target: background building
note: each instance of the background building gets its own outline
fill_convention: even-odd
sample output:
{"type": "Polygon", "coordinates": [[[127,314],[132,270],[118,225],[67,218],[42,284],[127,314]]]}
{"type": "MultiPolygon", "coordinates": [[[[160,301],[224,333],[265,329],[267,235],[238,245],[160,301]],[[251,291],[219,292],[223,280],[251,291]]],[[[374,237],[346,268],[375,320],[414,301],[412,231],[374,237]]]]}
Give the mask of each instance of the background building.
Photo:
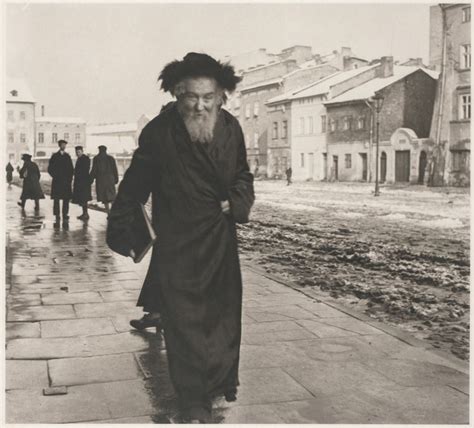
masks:
{"type": "Polygon", "coordinates": [[[7,78],[6,85],[6,145],[7,159],[14,164],[18,164],[21,159],[21,154],[27,152],[34,156],[35,144],[35,101],[28,85],[24,79],[14,78],[7,78]]]}
{"type": "Polygon", "coordinates": [[[470,132],[471,110],[471,85],[470,81],[471,63],[471,4],[457,4],[442,4],[430,7],[430,66],[440,72],[440,76],[433,115],[432,127],[430,135],[435,144],[435,150],[430,162],[430,185],[470,185],[470,132]]]}

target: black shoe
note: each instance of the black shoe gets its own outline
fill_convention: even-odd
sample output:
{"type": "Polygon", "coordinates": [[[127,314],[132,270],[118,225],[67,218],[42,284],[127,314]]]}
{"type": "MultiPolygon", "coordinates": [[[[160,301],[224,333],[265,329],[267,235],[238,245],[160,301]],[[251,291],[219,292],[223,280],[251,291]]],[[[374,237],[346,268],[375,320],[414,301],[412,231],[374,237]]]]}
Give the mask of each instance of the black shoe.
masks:
{"type": "Polygon", "coordinates": [[[225,395],[225,400],[228,402],[232,402],[237,400],[237,395],[236,397],[237,390],[235,389],[233,390],[232,390],[225,392],[224,397],[225,395]]]}
{"type": "Polygon", "coordinates": [[[152,319],[151,314],[146,314],[140,319],[134,319],[130,321],[130,325],[134,328],[138,330],[141,330],[152,327],[156,327],[158,331],[159,330],[162,330],[162,324],[161,319],[160,317],[156,318],[157,317],[153,318],[152,319]]]}
{"type": "Polygon", "coordinates": [[[191,407],[185,411],[184,420],[185,422],[193,424],[197,423],[198,424],[208,424],[212,422],[212,415],[210,411],[203,407],[191,407]]]}

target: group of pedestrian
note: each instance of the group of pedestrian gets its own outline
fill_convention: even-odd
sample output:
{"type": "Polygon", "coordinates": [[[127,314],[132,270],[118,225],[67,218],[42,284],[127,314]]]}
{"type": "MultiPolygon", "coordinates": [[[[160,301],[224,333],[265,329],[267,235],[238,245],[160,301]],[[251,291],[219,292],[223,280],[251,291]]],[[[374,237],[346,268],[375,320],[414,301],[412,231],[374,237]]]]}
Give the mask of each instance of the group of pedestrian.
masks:
{"type": "MultiPolygon", "coordinates": [[[[77,159],[74,167],[71,157],[66,151],[67,141],[58,140],[59,150],[51,156],[48,166],[48,173],[52,177],[51,186],[51,199],[53,199],[53,214],[55,218],[55,227],[61,223],[61,215],[63,226],[67,225],[69,221],[69,206],[70,202],[81,206],[83,213],[76,218],[85,221],[89,220],[88,207],[88,202],[92,200],[91,186],[96,181],[97,201],[103,203],[107,212],[109,212],[109,205],[115,198],[116,192],[115,187],[119,178],[115,160],[112,156],[108,155],[106,146],[99,146],[99,154],[93,158],[92,169],[90,159],[85,153],[82,146],[76,146],[75,150],[77,159]]],[[[18,204],[24,211],[27,199],[35,200],[35,213],[39,213],[39,200],[45,198],[40,182],[41,175],[37,164],[33,162],[31,154],[22,154],[23,165],[19,172],[20,177],[23,181],[23,189],[18,204]]],[[[9,187],[13,179],[14,168],[9,161],[6,168],[9,187]]]]}

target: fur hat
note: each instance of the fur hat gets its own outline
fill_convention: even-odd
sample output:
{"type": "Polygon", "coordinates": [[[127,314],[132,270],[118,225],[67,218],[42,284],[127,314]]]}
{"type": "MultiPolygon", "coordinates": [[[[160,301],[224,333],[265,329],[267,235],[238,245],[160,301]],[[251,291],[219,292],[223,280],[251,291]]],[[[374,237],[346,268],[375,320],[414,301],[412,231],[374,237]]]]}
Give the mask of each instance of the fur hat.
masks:
{"type": "Polygon", "coordinates": [[[162,81],[161,88],[166,92],[173,92],[175,86],[186,77],[213,77],[223,89],[229,92],[233,92],[242,78],[236,75],[234,67],[227,63],[223,64],[206,54],[190,52],[180,61],[176,60],[169,63],[164,67],[158,79],[162,81]]]}

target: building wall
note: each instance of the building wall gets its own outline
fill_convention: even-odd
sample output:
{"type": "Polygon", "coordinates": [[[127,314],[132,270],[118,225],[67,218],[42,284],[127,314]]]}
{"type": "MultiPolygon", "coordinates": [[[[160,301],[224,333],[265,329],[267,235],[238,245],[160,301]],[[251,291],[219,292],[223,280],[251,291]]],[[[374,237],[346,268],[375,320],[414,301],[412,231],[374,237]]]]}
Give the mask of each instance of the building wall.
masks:
{"type": "Polygon", "coordinates": [[[57,134],[57,140],[65,139],[68,143],[67,150],[70,154],[74,153],[74,146],[81,145],[86,149],[87,145],[86,136],[86,123],[72,123],[50,122],[36,122],[36,151],[35,156],[41,157],[46,156],[48,157],[58,150],[58,144],[53,139],[53,134],[57,134]],[[43,142],[40,142],[39,133],[43,133],[43,142]],[[77,133],[79,137],[75,137],[77,133]]]}
{"type": "Polygon", "coordinates": [[[21,157],[22,154],[27,152],[33,155],[35,140],[35,109],[33,103],[22,103],[6,102],[6,143],[7,159],[16,164],[20,163],[21,157]],[[20,118],[21,112],[25,113],[25,119],[20,118]],[[24,138],[24,142],[21,142],[22,138],[24,138]]]}
{"type": "Polygon", "coordinates": [[[292,73],[288,76],[283,79],[284,90],[285,92],[317,81],[338,71],[337,68],[326,64],[311,68],[298,70],[292,73]]]}
{"type": "Polygon", "coordinates": [[[471,45],[471,21],[463,22],[463,9],[471,6],[469,4],[444,5],[446,20],[446,58],[444,71],[442,67],[443,28],[442,12],[440,6],[431,6],[430,11],[430,66],[443,73],[439,78],[430,136],[435,143],[434,154],[431,160],[430,169],[431,173],[429,184],[434,185],[447,185],[462,186],[470,184],[470,118],[463,118],[460,103],[461,97],[470,93],[470,68],[464,67],[461,53],[462,45],[471,45]]]}
{"type": "Polygon", "coordinates": [[[286,169],[291,165],[291,150],[290,145],[292,128],[291,121],[291,102],[268,107],[268,123],[267,132],[268,138],[267,161],[267,176],[270,178],[280,178],[284,177],[286,169]],[[276,123],[278,133],[276,138],[274,138],[274,123],[276,123]],[[283,122],[286,121],[287,128],[285,137],[283,122]]]}
{"type": "Polygon", "coordinates": [[[291,127],[292,131],[291,136],[291,151],[293,178],[296,180],[323,180],[327,178],[327,169],[324,163],[324,155],[327,151],[326,137],[327,133],[327,119],[326,122],[326,132],[323,132],[321,116],[327,116],[326,110],[323,104],[323,97],[319,96],[306,99],[302,99],[293,101],[291,127]],[[309,126],[309,119],[311,117],[313,122],[312,131],[309,126]],[[304,131],[302,128],[302,119],[304,119],[304,131]]]}
{"type": "Polygon", "coordinates": [[[257,67],[248,69],[247,71],[243,73],[243,80],[239,85],[239,89],[248,86],[252,85],[256,83],[280,77],[297,69],[298,67],[296,60],[292,60],[288,60],[282,61],[271,64],[261,67],[257,67]]]}

